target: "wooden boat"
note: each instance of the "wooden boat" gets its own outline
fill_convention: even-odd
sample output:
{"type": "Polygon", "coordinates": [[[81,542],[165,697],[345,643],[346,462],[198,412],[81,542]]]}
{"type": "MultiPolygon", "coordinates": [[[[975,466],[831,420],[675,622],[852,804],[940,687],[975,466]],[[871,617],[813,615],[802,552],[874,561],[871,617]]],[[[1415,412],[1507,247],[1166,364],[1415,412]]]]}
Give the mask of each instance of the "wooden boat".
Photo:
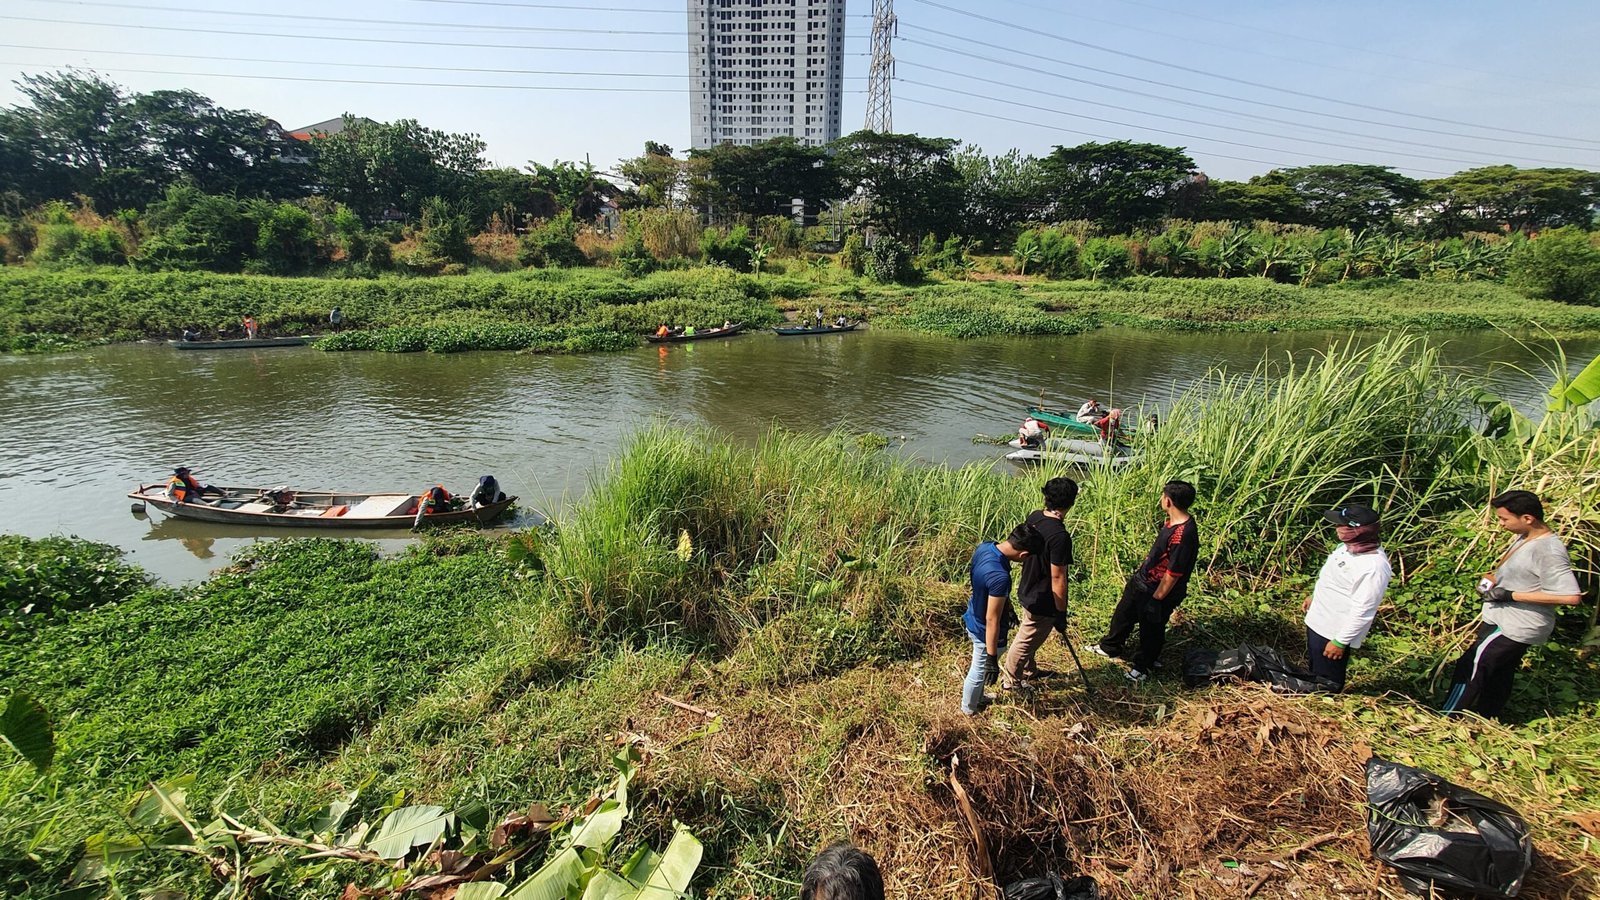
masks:
{"type": "MultiPolygon", "coordinates": [[[[268,495],[274,492],[282,493],[285,489],[253,487],[219,487],[223,495],[208,494],[201,502],[177,503],[167,495],[167,482],[141,485],[127,496],[175,517],[215,523],[341,529],[378,528],[411,528],[420,495],[400,493],[362,493],[315,491],[293,491],[291,503],[276,504],[268,495]]],[[[463,523],[488,524],[508,510],[517,498],[509,497],[502,501],[475,509],[468,506],[426,516],[424,522],[436,525],[463,523]]]]}
{"type": "MultiPolygon", "coordinates": [[[[1054,430],[1063,431],[1073,436],[1082,435],[1098,440],[1101,438],[1099,431],[1094,425],[1076,420],[1074,413],[1059,412],[1036,406],[1028,406],[1028,414],[1040,422],[1048,425],[1054,430]]],[[[1124,426],[1118,426],[1118,441],[1125,444],[1134,442],[1136,436],[1124,426]]],[[[1128,422],[1124,417],[1123,422],[1128,422]]]]}
{"type": "Polygon", "coordinates": [[[1020,439],[1013,439],[1008,445],[1016,449],[1005,456],[1006,460],[1017,463],[1055,462],[1082,465],[1124,465],[1137,457],[1137,452],[1124,445],[1107,443],[1097,440],[1065,439],[1048,439],[1043,448],[1022,446],[1020,439]]]}
{"type": "Polygon", "coordinates": [[[305,335],[294,337],[282,337],[247,339],[201,340],[191,341],[171,340],[167,342],[170,347],[180,350],[210,350],[255,349],[282,347],[304,346],[310,340],[305,335]]]}
{"type": "Polygon", "coordinates": [[[652,334],[646,336],[646,340],[652,343],[672,343],[726,337],[740,333],[744,328],[744,322],[739,322],[724,328],[709,329],[697,332],[691,335],[678,333],[661,336],[652,334]]]}
{"type": "Polygon", "coordinates": [[[810,326],[788,327],[774,327],[773,330],[778,336],[788,336],[839,333],[855,330],[860,323],[856,322],[851,322],[841,326],[828,326],[816,327],[810,326]]]}

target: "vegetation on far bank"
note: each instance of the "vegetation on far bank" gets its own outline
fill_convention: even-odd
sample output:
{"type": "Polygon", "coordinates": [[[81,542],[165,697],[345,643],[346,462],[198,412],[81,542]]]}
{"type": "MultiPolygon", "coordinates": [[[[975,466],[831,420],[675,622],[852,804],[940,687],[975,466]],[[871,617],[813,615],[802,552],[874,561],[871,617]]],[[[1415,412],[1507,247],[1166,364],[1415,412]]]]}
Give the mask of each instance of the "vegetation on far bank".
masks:
{"type": "Polygon", "coordinates": [[[406,351],[517,350],[580,352],[631,348],[660,323],[711,325],[733,319],[758,329],[821,307],[828,318],[841,314],[881,327],[961,338],[1079,333],[1110,325],[1163,330],[1285,330],[1407,327],[1416,330],[1543,329],[1557,333],[1600,332],[1600,309],[1531,299],[1495,282],[1456,283],[1379,279],[1307,288],[1257,278],[1195,279],[1136,277],[1113,281],[1046,281],[1017,279],[935,280],[914,286],[884,285],[853,277],[741,275],[719,266],[630,277],[604,270],[561,270],[431,279],[294,279],[190,273],[74,273],[0,269],[0,348],[35,353],[151,337],[175,338],[184,327],[235,337],[241,317],[252,314],[268,335],[326,332],[328,310],[340,306],[346,329],[317,343],[322,349],[406,351]]]}
{"type": "MultiPolygon", "coordinates": [[[[967,898],[982,880],[948,778],[956,758],[1004,879],[1051,870],[1095,873],[1111,898],[1239,893],[1229,861],[1257,868],[1325,830],[1339,838],[1289,863],[1299,896],[1322,900],[1379,877],[1361,839],[1360,748],[1424,766],[1505,802],[1528,817],[1541,858],[1522,896],[1545,900],[1600,891],[1600,867],[1582,814],[1600,769],[1600,679],[1592,598],[1600,544],[1600,434],[1579,410],[1552,414],[1530,435],[1489,439],[1456,401],[1468,389],[1419,341],[1406,338],[1209,379],[1178,400],[1140,458],[1123,468],[1082,474],[1084,492],[1068,519],[1077,549],[1071,593],[1079,639],[1097,634],[1156,525],[1158,486],[1174,475],[1196,481],[1203,562],[1161,680],[1130,689],[1114,666],[1087,659],[1099,699],[1088,703],[1075,676],[1051,680],[1030,704],[1001,704],[971,723],[955,713],[968,648],[959,623],[972,545],[1001,535],[1036,503],[1043,471],[1018,478],[986,466],[918,467],[845,435],[770,434],[752,448],[706,433],[653,429],[639,433],[569,516],[551,529],[497,536],[443,535],[387,561],[360,543],[318,540],[260,544],[209,583],[173,591],[118,573],[98,595],[0,620],[0,691],[25,689],[55,714],[60,748],[52,770],[0,760],[0,891],[40,898],[67,888],[89,834],[124,835],[120,805],[147,780],[197,773],[188,800],[293,830],[357,786],[362,815],[401,801],[522,813],[533,802],[579,805],[606,776],[613,741],[632,742],[647,752],[621,847],[662,846],[676,821],[693,829],[707,849],[694,892],[709,896],[790,896],[806,858],[828,841],[851,838],[882,861],[892,897],[967,898]],[[1178,687],[1175,662],[1188,647],[1260,642],[1298,651],[1300,602],[1332,538],[1315,513],[1352,497],[1383,509],[1397,578],[1343,697],[1275,698],[1261,690],[1189,692],[1178,687]],[[1530,653],[1505,725],[1429,713],[1479,610],[1469,585],[1506,541],[1484,509],[1491,493],[1512,486],[1536,487],[1583,575],[1586,605],[1561,611],[1554,641],[1530,653]],[[710,720],[662,697],[720,713],[710,720]]],[[[36,596],[76,595],[106,563],[105,552],[13,538],[0,543],[0,563],[36,596]]],[[[393,872],[358,862],[253,867],[258,896],[325,898],[351,883],[383,894],[396,888],[393,872]]],[[[127,860],[89,890],[208,892],[206,865],[154,852],[127,860]]],[[[1069,674],[1072,663],[1052,641],[1043,664],[1069,674]]],[[[412,874],[436,873],[439,862],[410,859],[412,874]]]]}

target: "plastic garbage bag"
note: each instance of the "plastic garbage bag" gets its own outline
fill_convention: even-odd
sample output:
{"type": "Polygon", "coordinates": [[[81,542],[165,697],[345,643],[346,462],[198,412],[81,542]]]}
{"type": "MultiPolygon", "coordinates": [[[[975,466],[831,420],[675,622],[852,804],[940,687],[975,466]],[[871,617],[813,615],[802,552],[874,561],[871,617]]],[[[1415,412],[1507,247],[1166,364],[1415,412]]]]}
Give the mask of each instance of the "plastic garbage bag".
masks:
{"type": "Polygon", "coordinates": [[[1052,873],[1046,876],[1021,880],[1008,884],[1003,890],[1004,900],[1102,900],[1097,882],[1090,876],[1080,876],[1066,881],[1052,873]]]}
{"type": "Polygon", "coordinates": [[[1251,648],[1247,645],[1220,653],[1211,671],[1211,680],[1219,682],[1231,679],[1251,680],[1256,670],[1256,662],[1251,648]]]}
{"type": "Polygon", "coordinates": [[[1306,669],[1287,662],[1278,650],[1267,647],[1253,646],[1248,648],[1254,657],[1256,665],[1253,675],[1254,680],[1269,684],[1275,692],[1282,693],[1338,692],[1339,686],[1335,682],[1314,676],[1306,669]]]}
{"type": "Polygon", "coordinates": [[[1206,648],[1196,648],[1185,653],[1182,676],[1184,684],[1191,688],[1200,687],[1210,681],[1219,657],[1218,651],[1206,648]]]}
{"type": "Polygon", "coordinates": [[[1429,772],[1373,756],[1366,764],[1368,804],[1367,828],[1374,857],[1396,869],[1408,890],[1426,895],[1431,886],[1492,897],[1515,898],[1533,861],[1533,848],[1524,819],[1509,807],[1429,772]]]}

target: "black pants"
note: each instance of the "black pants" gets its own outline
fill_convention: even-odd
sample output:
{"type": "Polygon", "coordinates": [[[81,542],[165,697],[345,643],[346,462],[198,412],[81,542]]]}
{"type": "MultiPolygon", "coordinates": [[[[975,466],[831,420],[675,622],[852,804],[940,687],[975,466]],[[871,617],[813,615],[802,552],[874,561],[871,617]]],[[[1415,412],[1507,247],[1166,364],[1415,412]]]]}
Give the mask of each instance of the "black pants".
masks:
{"type": "Polygon", "coordinates": [[[1100,648],[1112,657],[1124,657],[1126,645],[1135,627],[1139,628],[1138,647],[1131,661],[1133,668],[1145,674],[1150,673],[1164,646],[1166,626],[1178,603],[1169,598],[1165,600],[1156,600],[1148,588],[1136,577],[1130,577],[1113,615],[1108,633],[1100,642],[1100,648]]]}
{"type": "Polygon", "coordinates": [[[1347,647],[1341,657],[1336,660],[1327,658],[1323,652],[1330,641],[1307,626],[1306,632],[1309,663],[1309,668],[1313,676],[1331,681],[1338,685],[1338,689],[1342,691],[1345,684],[1347,671],[1351,650],[1347,647]]]}
{"type": "Polygon", "coordinates": [[[1498,626],[1480,622],[1476,643],[1462,655],[1455,667],[1452,687],[1441,709],[1448,714],[1471,710],[1487,717],[1498,717],[1503,711],[1511,695],[1513,679],[1523,657],[1531,645],[1515,641],[1499,631],[1498,626]]]}

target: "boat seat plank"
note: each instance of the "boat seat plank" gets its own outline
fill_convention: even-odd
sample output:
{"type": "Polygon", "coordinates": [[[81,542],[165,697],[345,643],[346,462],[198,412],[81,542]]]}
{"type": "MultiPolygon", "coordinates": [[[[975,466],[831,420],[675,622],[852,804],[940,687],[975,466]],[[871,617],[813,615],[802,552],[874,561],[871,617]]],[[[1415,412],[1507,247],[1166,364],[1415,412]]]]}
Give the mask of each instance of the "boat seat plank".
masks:
{"type": "Polygon", "coordinates": [[[270,512],[273,508],[270,503],[260,502],[249,502],[240,504],[232,508],[240,512],[251,513],[261,513],[270,512]]]}
{"type": "Polygon", "coordinates": [[[346,518],[377,518],[403,514],[415,501],[412,495],[377,495],[364,499],[359,503],[351,505],[345,514],[346,518]]]}

